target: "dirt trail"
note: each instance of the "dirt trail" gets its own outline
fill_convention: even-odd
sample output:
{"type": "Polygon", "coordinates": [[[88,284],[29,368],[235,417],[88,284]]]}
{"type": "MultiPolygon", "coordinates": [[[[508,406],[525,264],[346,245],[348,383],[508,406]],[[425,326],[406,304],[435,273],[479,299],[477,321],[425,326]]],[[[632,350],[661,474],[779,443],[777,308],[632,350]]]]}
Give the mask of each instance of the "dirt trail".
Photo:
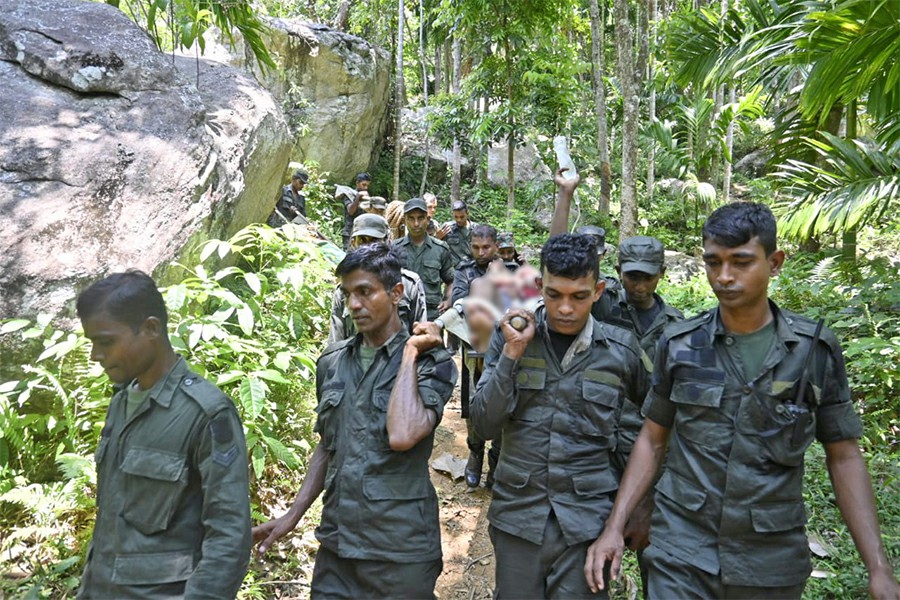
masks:
{"type": "MultiPolygon", "coordinates": [[[[492,597],[494,582],[494,564],[493,549],[488,535],[487,512],[490,501],[490,491],[482,486],[470,493],[464,480],[455,481],[448,475],[431,469],[431,477],[440,501],[440,515],[444,569],[437,582],[435,593],[440,600],[479,599],[488,599],[492,597]]],[[[469,456],[466,441],[466,425],[460,414],[459,390],[457,387],[450,402],[446,405],[442,421],[436,430],[432,460],[447,453],[464,460],[469,456]]]]}

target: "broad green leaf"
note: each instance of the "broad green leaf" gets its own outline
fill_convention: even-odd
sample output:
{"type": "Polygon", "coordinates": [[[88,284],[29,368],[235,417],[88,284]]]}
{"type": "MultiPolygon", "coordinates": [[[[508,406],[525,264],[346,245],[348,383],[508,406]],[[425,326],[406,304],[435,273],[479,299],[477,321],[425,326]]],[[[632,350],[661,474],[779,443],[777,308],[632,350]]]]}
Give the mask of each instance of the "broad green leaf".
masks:
{"type": "Polygon", "coordinates": [[[0,328],[0,334],[11,333],[22,329],[26,327],[32,323],[28,320],[22,319],[13,319],[3,324],[0,328]]]}
{"type": "Polygon", "coordinates": [[[219,245],[219,240],[208,240],[205,244],[201,251],[200,256],[201,262],[206,261],[217,249],[219,245]]]}
{"type": "Polygon", "coordinates": [[[254,473],[257,479],[261,478],[263,474],[265,466],[265,451],[261,444],[257,443],[254,447],[252,453],[252,460],[251,460],[254,473]]]}
{"type": "Polygon", "coordinates": [[[184,305],[187,298],[187,287],[183,284],[177,284],[179,285],[172,286],[167,290],[166,297],[166,303],[170,311],[179,311],[184,305]]]}
{"type": "Polygon", "coordinates": [[[246,375],[244,371],[238,370],[234,370],[219,374],[216,380],[216,386],[223,386],[234,382],[242,378],[246,375]]]}
{"type": "Polygon", "coordinates": [[[280,372],[269,369],[254,372],[254,375],[260,378],[277,383],[289,384],[290,383],[280,372]]]}
{"type": "Polygon", "coordinates": [[[245,281],[252,291],[257,295],[261,293],[261,282],[257,274],[250,272],[244,274],[245,281]]]}
{"type": "Polygon", "coordinates": [[[245,305],[237,310],[238,321],[241,329],[245,335],[249,336],[252,334],[254,326],[254,315],[252,309],[248,306],[245,305]]]}
{"type": "Polygon", "coordinates": [[[252,420],[257,419],[264,409],[266,396],[268,389],[264,382],[252,376],[250,376],[242,381],[240,388],[240,394],[241,404],[252,420]]]}
{"type": "Polygon", "coordinates": [[[278,353],[273,361],[273,363],[275,366],[283,371],[287,371],[290,367],[291,363],[291,353],[283,351],[278,353]]]}

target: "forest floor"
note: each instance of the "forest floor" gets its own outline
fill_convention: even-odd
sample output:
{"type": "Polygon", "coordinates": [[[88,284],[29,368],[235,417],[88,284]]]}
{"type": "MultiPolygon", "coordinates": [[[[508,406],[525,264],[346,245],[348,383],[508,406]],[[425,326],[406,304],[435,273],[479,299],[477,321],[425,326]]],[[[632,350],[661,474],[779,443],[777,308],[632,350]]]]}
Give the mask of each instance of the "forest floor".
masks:
{"type": "MultiPolygon", "coordinates": [[[[449,475],[431,468],[431,478],[440,501],[440,517],[443,553],[443,571],[437,582],[435,594],[440,600],[474,600],[491,598],[494,586],[494,561],[493,550],[488,534],[487,513],[491,498],[490,490],[484,487],[484,476],[479,488],[470,491],[463,478],[455,480],[449,475]]],[[[460,393],[458,385],[450,401],[445,407],[442,421],[436,430],[434,446],[431,463],[448,454],[458,461],[465,461],[469,455],[466,440],[466,422],[461,418],[460,393]]],[[[485,458],[485,474],[487,466],[485,458]]]]}

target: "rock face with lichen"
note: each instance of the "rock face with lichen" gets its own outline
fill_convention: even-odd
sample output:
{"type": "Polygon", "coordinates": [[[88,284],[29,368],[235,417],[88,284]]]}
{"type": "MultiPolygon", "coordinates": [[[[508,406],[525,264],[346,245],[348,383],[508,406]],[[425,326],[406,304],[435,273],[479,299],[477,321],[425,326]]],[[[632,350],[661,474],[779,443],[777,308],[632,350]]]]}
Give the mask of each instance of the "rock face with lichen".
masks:
{"type": "Polygon", "coordinates": [[[227,237],[245,225],[266,219],[279,193],[282,172],[289,159],[290,137],[280,107],[247,73],[219,63],[172,57],[159,52],[150,38],[118,10],[108,4],[73,0],[21,0],[0,3],[0,189],[0,318],[68,313],[79,290],[107,273],[133,267],[163,276],[165,267],[210,237],[227,237]]]}

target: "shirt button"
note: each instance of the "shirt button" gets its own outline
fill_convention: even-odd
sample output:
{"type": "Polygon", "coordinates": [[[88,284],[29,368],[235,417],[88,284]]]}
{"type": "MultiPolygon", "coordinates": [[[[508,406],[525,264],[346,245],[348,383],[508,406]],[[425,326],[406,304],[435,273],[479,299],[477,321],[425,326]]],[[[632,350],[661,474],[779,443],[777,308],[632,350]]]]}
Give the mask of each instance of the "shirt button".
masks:
{"type": "Polygon", "coordinates": [[[743,392],[741,393],[748,395],[752,393],[752,390],[750,386],[744,386],[741,391],[743,392]]]}
{"type": "Polygon", "coordinates": [[[735,341],[733,337],[729,336],[727,336],[725,340],[725,342],[727,346],[731,346],[733,345],[735,341]]]}
{"type": "Polygon", "coordinates": [[[189,379],[191,378],[185,380],[184,384],[188,386],[192,385],[193,381],[193,379],[189,379]]]}

